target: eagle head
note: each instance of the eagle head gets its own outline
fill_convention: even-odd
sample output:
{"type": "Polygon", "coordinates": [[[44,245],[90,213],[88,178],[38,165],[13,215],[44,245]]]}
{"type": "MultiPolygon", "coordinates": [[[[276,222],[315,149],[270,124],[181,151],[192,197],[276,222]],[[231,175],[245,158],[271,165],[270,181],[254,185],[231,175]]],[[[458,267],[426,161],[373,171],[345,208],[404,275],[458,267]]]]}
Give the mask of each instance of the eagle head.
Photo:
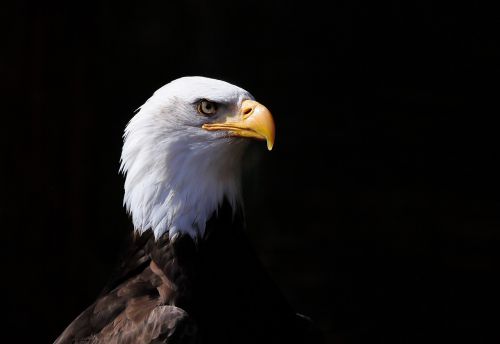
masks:
{"type": "Polygon", "coordinates": [[[121,158],[121,171],[126,176],[125,185],[124,204],[131,215],[135,229],[141,233],[151,228],[157,238],[167,232],[171,238],[177,232],[187,233],[193,237],[199,237],[204,234],[205,224],[226,198],[236,210],[241,200],[241,189],[240,184],[242,155],[249,138],[267,141],[268,150],[273,148],[275,132],[274,122],[269,110],[255,100],[251,94],[243,89],[223,81],[201,77],[185,77],[173,81],[157,90],[139,109],[125,129],[124,142],[121,158]]]}

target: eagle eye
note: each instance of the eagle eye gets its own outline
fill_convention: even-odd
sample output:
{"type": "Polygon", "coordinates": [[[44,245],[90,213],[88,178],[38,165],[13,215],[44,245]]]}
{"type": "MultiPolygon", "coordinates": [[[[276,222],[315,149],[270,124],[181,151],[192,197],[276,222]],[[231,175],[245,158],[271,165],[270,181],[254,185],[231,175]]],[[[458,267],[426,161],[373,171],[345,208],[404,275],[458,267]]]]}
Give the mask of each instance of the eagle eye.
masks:
{"type": "Polygon", "coordinates": [[[198,112],[199,112],[204,115],[214,115],[217,110],[217,104],[214,102],[213,102],[206,100],[201,100],[198,105],[198,112]]]}

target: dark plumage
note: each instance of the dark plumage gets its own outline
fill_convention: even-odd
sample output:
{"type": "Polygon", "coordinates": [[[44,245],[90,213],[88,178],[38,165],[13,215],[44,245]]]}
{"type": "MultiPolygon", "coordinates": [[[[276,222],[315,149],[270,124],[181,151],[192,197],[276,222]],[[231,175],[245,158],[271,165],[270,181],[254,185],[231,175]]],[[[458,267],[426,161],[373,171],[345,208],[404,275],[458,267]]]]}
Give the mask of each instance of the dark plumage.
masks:
{"type": "Polygon", "coordinates": [[[125,259],[117,274],[103,291],[97,301],[76,318],[57,340],[56,344],[71,343],[295,343],[313,343],[318,340],[318,334],[307,319],[295,314],[264,270],[249,244],[242,227],[241,216],[233,217],[231,208],[226,203],[208,223],[205,240],[195,241],[188,235],[179,234],[171,241],[166,234],[156,242],[150,230],[134,238],[129,257],[125,259]]]}

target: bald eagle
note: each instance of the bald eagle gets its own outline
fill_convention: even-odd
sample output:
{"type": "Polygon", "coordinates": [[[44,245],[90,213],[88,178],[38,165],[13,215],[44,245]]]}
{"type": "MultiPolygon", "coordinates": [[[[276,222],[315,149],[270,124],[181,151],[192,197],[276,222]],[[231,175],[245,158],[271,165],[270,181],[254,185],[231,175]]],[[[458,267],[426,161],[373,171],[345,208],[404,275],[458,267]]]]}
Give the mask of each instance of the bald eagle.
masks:
{"type": "Polygon", "coordinates": [[[266,343],[312,343],[314,332],[308,319],[295,313],[265,272],[245,236],[243,229],[240,182],[243,153],[249,139],[265,140],[270,151],[274,147],[275,127],[271,113],[248,92],[243,89],[223,81],[201,77],[185,77],[173,81],[159,89],[142,105],[126,127],[121,158],[121,171],[125,175],[124,204],[132,219],[135,231],[130,252],[95,302],[78,316],[57,339],[54,343],[266,343]]]}

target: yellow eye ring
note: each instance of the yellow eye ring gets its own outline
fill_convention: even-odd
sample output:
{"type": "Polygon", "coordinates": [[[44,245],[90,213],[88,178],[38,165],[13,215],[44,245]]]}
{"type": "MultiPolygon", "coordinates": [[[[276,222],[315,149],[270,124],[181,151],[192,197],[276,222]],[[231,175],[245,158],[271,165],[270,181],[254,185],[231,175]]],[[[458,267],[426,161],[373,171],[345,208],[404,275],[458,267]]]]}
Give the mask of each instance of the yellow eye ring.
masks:
{"type": "Polygon", "coordinates": [[[198,112],[200,112],[202,114],[210,116],[211,115],[215,114],[217,110],[217,104],[213,102],[207,100],[203,100],[199,102],[198,107],[198,112]]]}

